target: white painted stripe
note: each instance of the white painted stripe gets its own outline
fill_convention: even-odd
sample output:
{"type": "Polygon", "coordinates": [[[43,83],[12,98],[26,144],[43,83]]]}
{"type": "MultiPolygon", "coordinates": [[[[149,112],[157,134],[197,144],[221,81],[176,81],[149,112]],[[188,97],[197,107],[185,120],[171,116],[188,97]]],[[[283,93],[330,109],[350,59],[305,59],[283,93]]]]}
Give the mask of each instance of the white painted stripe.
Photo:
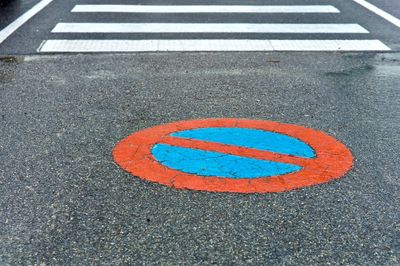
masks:
{"type": "Polygon", "coordinates": [[[44,8],[50,3],[54,0],[43,0],[37,4],[14,21],[2,30],[0,32],[0,44],[5,40],[19,28],[31,18],[39,12],[44,8]]]}
{"type": "Polygon", "coordinates": [[[397,18],[388,13],[364,0],[352,0],[355,2],[359,4],[376,14],[380,16],[386,20],[390,22],[398,27],[400,27],[400,19],[397,18]]]}
{"type": "Polygon", "coordinates": [[[276,51],[390,51],[391,49],[384,44],[378,40],[271,40],[271,44],[276,51]]]}
{"type": "Polygon", "coordinates": [[[71,12],[103,12],[126,13],[341,13],[338,9],[331,5],[292,5],[260,6],[238,5],[76,5],[71,12]]]}
{"type": "Polygon", "coordinates": [[[39,49],[41,53],[52,52],[146,52],[188,51],[289,51],[388,51],[391,49],[378,40],[206,40],[201,40],[49,40],[45,41],[39,49]]]}
{"type": "Polygon", "coordinates": [[[52,32],[57,33],[369,33],[366,29],[357,24],[251,24],[221,23],[58,23],[52,32]]]}

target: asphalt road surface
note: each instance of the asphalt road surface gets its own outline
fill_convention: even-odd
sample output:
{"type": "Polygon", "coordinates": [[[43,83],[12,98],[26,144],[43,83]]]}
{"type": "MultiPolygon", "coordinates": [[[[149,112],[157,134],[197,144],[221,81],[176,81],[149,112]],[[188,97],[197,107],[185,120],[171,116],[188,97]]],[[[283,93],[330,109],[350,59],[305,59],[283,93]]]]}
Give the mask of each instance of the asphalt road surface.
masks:
{"type": "MultiPolygon", "coordinates": [[[[228,10],[201,13],[186,6],[181,13],[170,13],[166,7],[157,12],[130,10],[145,5],[198,5],[198,2],[166,1],[49,1],[38,10],[37,5],[45,2],[13,0],[2,4],[0,14],[0,265],[118,265],[144,264],[154,265],[231,264],[268,265],[400,265],[400,168],[399,164],[400,144],[400,28],[393,19],[373,12],[355,1],[304,1],[201,1],[201,5],[251,5],[246,13],[228,10]],[[112,151],[118,141],[135,132],[153,126],[181,120],[228,117],[276,121],[308,127],[325,132],[341,141],[353,152],[354,166],[344,177],[328,183],[279,193],[256,194],[218,193],[177,189],[142,180],[126,172],[113,160],[112,151]],[[249,11],[260,6],[304,6],[280,10],[249,11]],[[107,4],[131,5],[112,12],[107,4]],[[36,8],[37,12],[24,21],[18,18],[36,8]]],[[[396,0],[367,1],[399,19],[400,5],[396,0]]]]}

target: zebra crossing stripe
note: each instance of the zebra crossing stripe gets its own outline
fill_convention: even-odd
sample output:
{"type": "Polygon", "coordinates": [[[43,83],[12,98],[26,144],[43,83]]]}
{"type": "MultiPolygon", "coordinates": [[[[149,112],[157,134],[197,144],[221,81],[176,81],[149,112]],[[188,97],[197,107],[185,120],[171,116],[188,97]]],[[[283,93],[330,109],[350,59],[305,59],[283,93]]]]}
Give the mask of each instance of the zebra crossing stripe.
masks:
{"type": "Polygon", "coordinates": [[[324,24],[299,24],[291,23],[287,24],[281,23],[276,24],[270,23],[265,24],[259,23],[254,24],[250,23],[58,23],[52,31],[54,33],[370,33],[364,28],[357,24],[336,24],[332,23],[324,24]]]}
{"type": "Polygon", "coordinates": [[[292,5],[294,6],[286,5],[267,6],[235,5],[76,5],[71,12],[87,12],[92,13],[97,12],[108,13],[106,12],[121,13],[341,13],[338,9],[331,5],[292,5]]]}
{"type": "Polygon", "coordinates": [[[170,51],[183,52],[230,51],[390,51],[390,48],[378,40],[203,40],[195,40],[190,40],[50,40],[44,41],[38,51],[42,53],[71,52],[71,53],[80,52],[166,52],[170,51]]]}

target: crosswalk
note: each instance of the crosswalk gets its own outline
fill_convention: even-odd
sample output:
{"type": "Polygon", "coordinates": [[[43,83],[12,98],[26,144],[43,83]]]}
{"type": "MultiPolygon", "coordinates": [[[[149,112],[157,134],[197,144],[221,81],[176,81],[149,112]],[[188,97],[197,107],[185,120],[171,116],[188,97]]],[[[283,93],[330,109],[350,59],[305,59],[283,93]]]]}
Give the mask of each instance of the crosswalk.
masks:
{"type": "Polygon", "coordinates": [[[226,5],[162,5],[164,6],[156,5],[103,5],[100,4],[96,5],[76,5],[70,12],[112,13],[187,13],[341,13],[338,9],[330,5],[300,5],[284,6],[280,5],[272,6],[226,5]]]}
{"type": "Polygon", "coordinates": [[[65,38],[53,38],[44,40],[38,49],[40,53],[75,52],[129,52],[210,51],[387,51],[391,49],[379,40],[367,38],[369,31],[358,23],[298,23],[290,20],[290,14],[313,15],[338,15],[342,12],[337,7],[330,5],[132,5],[110,4],[87,4],[74,6],[71,13],[80,15],[79,22],[61,22],[55,25],[51,32],[52,36],[60,34],[65,38]],[[240,23],[225,22],[211,23],[207,21],[207,14],[249,14],[255,15],[281,14],[289,20],[284,23],[255,23],[241,19],[240,23]],[[158,21],[133,23],[140,15],[139,19],[146,15],[150,16],[155,13],[180,19],[179,14],[187,14],[196,18],[196,22],[188,21],[188,16],[178,22],[158,21]],[[113,20],[118,19],[118,15],[124,16],[125,20],[117,21],[107,21],[103,14],[113,14],[113,20]],[[98,14],[96,22],[81,22],[91,14],[98,14]],[[167,37],[172,34],[178,34],[178,38],[171,39],[167,37]],[[126,15],[131,17],[133,22],[126,22],[126,15]],[[266,39],[260,38],[267,34],[274,37],[266,39]],[[353,37],[341,39],[341,35],[353,37]],[[156,34],[158,39],[149,39],[156,34]],[[207,40],[201,37],[207,33],[207,40]],[[94,37],[100,33],[102,38],[94,37]],[[198,22],[200,18],[205,18],[204,21],[198,22]],[[286,39],[281,39],[279,35],[283,35],[286,39]],[[114,38],[116,33],[120,38],[114,38]],[[241,38],[244,34],[248,38],[241,38]],[[290,38],[286,37],[291,34],[290,38]]]}
{"type": "Polygon", "coordinates": [[[368,33],[368,31],[357,24],[276,24],[224,23],[58,23],[52,31],[54,33],[368,33]]]}

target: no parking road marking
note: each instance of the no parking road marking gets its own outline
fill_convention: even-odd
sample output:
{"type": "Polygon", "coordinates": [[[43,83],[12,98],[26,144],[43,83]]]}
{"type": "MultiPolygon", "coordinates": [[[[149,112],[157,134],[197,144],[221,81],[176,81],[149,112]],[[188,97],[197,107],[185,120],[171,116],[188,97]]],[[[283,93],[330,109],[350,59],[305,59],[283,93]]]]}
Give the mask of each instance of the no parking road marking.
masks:
{"type": "Polygon", "coordinates": [[[269,121],[233,119],[206,119],[200,120],[184,121],[162,125],[140,131],[129,136],[118,143],[113,152],[114,160],[125,170],[143,179],[180,189],[188,189],[218,192],[258,193],[279,192],[327,182],[332,179],[339,178],[349,171],[353,163],[353,156],[347,147],[334,138],[322,132],[300,126],[269,121]]]}

